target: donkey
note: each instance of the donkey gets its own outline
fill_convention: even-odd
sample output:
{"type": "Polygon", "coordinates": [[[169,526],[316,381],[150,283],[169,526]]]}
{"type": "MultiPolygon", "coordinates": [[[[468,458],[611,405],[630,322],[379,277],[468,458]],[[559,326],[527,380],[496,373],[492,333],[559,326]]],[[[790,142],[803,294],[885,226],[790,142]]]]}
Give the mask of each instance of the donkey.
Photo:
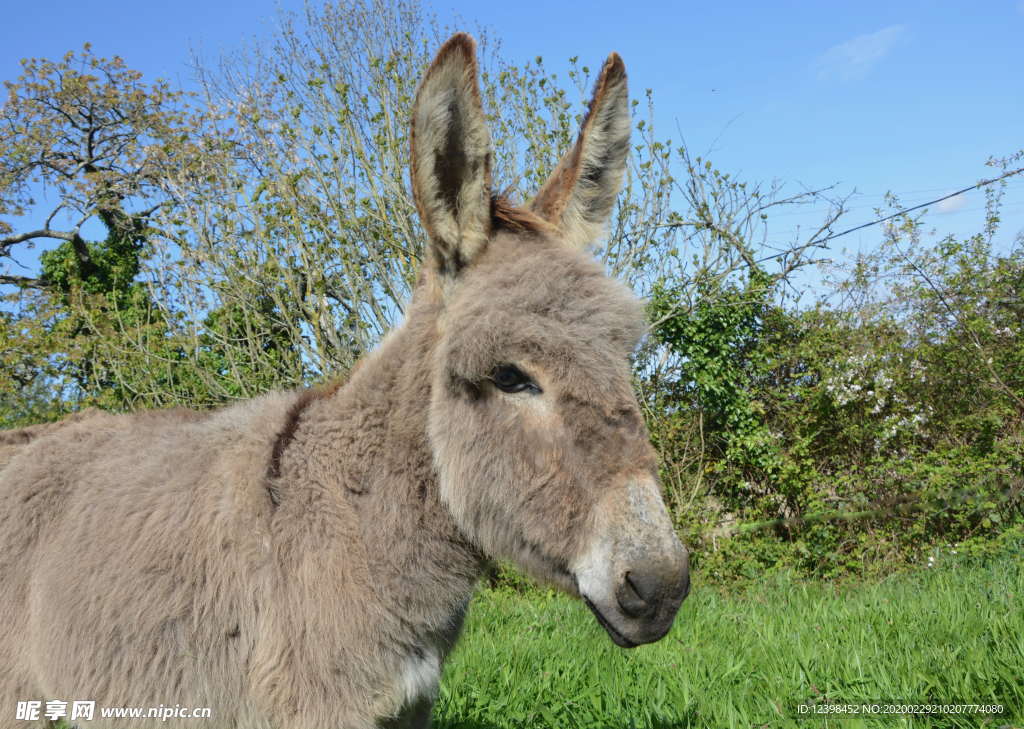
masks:
{"type": "MultiPolygon", "coordinates": [[[[615,53],[604,63],[579,138],[528,207],[517,207],[491,191],[491,147],[478,87],[474,41],[462,33],[445,42],[420,85],[412,114],[411,190],[430,241],[406,319],[341,385],[264,396],[205,414],[182,410],[118,416],[95,412],[69,423],[5,439],[14,452],[0,476],[0,726],[14,725],[15,701],[92,699],[98,707],[209,707],[214,726],[293,729],[427,726],[444,660],[454,645],[476,583],[491,559],[506,559],[584,601],[613,641],[624,648],[657,640],[666,634],[689,587],[687,552],[675,535],[656,480],[656,462],[631,385],[628,357],[645,327],[642,305],[581,249],[601,232],[622,183],[631,129],[624,65],[615,53]]],[[[183,716],[133,721],[130,726],[198,726],[183,716]]]]}

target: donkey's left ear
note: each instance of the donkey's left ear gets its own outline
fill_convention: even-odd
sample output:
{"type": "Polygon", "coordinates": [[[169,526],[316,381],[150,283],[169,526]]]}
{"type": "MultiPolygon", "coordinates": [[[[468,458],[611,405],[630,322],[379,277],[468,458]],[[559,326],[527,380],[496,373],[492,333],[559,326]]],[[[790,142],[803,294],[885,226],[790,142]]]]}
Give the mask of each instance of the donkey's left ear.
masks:
{"type": "Polygon", "coordinates": [[[453,36],[441,48],[420,85],[413,108],[411,136],[411,180],[414,197],[421,220],[430,238],[427,262],[443,277],[453,277],[483,249],[490,234],[491,216],[491,145],[478,87],[475,43],[469,35],[461,33],[453,36]]]}
{"type": "Polygon", "coordinates": [[[594,95],[575,145],[561,160],[531,204],[533,211],[560,228],[563,238],[568,244],[581,247],[591,243],[600,235],[620,190],[628,156],[631,125],[625,69],[622,59],[613,52],[605,62],[595,85],[594,95]]]}

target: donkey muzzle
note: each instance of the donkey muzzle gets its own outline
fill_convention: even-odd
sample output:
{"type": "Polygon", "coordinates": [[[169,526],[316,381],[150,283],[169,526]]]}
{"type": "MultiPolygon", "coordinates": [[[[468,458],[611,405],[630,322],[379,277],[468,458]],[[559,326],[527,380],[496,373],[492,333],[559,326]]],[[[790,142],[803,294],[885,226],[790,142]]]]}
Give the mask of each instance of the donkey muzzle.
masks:
{"type": "Polygon", "coordinates": [[[621,500],[602,503],[593,521],[597,527],[585,552],[572,566],[580,595],[617,646],[630,647],[659,640],[669,631],[680,606],[690,589],[688,552],[676,536],[656,483],[645,479],[627,484],[625,505],[621,500]]]}
{"type": "Polygon", "coordinates": [[[633,647],[661,639],[670,629],[681,604],[689,592],[690,582],[687,553],[683,550],[682,564],[667,565],[665,569],[632,570],[625,573],[614,593],[614,605],[608,600],[600,600],[600,605],[583,593],[583,599],[612,640],[621,647],[633,647]]]}

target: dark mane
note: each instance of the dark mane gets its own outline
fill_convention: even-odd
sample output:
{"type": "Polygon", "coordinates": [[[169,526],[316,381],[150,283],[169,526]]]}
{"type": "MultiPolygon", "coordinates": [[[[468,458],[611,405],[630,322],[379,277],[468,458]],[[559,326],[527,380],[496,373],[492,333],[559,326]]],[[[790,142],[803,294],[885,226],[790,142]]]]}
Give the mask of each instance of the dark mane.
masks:
{"type": "Polygon", "coordinates": [[[491,216],[493,229],[517,233],[530,233],[537,234],[550,233],[553,229],[552,224],[532,211],[516,206],[505,194],[493,194],[491,198],[491,216]]]}
{"type": "MultiPolygon", "coordinates": [[[[318,386],[311,387],[301,392],[286,414],[285,419],[274,443],[268,468],[267,474],[270,479],[275,479],[280,477],[281,460],[285,450],[294,438],[300,417],[308,406],[315,401],[328,398],[337,392],[344,383],[341,379],[318,386]]],[[[272,483],[268,487],[273,504],[278,505],[278,498],[272,483]]]]}

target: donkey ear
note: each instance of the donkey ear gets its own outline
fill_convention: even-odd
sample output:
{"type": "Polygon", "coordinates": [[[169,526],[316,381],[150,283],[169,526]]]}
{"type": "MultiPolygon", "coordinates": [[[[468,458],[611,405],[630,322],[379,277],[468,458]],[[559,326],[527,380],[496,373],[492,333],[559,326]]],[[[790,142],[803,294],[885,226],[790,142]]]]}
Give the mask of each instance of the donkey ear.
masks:
{"type": "Polygon", "coordinates": [[[561,160],[531,204],[532,210],[560,228],[567,244],[581,247],[593,242],[599,235],[609,216],[621,186],[628,153],[631,124],[625,69],[622,59],[613,52],[605,62],[595,85],[594,95],[575,145],[561,160]]]}
{"type": "Polygon", "coordinates": [[[442,46],[420,85],[413,108],[411,135],[411,179],[414,198],[422,222],[430,238],[428,261],[443,276],[454,276],[482,250],[490,234],[491,147],[477,82],[475,43],[469,35],[462,33],[453,36],[442,46]]]}

